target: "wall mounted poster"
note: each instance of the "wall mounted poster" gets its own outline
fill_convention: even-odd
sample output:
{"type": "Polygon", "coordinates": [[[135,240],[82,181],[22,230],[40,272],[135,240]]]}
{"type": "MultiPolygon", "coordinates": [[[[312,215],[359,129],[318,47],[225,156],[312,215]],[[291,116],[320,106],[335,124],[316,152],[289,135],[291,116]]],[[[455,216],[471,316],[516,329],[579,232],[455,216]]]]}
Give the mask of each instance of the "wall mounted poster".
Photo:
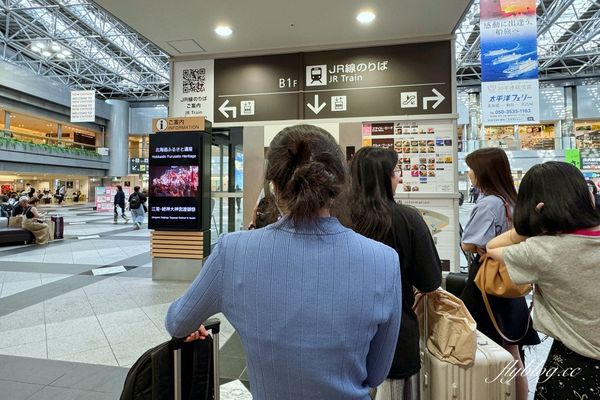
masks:
{"type": "Polygon", "coordinates": [[[160,230],[198,230],[202,229],[201,213],[202,205],[201,181],[202,177],[201,165],[202,151],[202,133],[165,133],[150,135],[149,184],[149,228],[160,230]]]}
{"type": "Polygon", "coordinates": [[[452,125],[448,124],[430,124],[403,122],[389,122],[387,123],[363,123],[363,146],[374,146],[394,149],[398,154],[398,166],[402,171],[401,183],[396,191],[401,192],[454,193],[454,143],[452,125]]]}
{"type": "MultiPolygon", "coordinates": [[[[117,192],[116,186],[109,187],[95,187],[95,203],[97,212],[114,212],[114,198],[117,192]]],[[[124,192],[126,201],[127,201],[131,193],[131,187],[123,187],[124,192]]]]}
{"type": "Polygon", "coordinates": [[[484,125],[508,125],[534,123],[539,122],[539,99],[537,41],[536,0],[480,0],[481,36],[481,58],[482,80],[481,107],[482,121],[484,125]]]}

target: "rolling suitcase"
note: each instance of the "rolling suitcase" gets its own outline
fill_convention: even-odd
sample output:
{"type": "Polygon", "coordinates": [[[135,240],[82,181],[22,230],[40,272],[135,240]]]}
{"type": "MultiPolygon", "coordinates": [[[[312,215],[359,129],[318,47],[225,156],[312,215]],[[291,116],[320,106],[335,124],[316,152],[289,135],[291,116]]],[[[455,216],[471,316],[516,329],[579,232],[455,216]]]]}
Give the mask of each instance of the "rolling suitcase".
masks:
{"type": "Polygon", "coordinates": [[[54,224],[53,237],[55,239],[63,239],[64,237],[64,218],[60,216],[53,216],[52,215],[51,220],[54,224]]]}
{"type": "Polygon", "coordinates": [[[220,400],[219,369],[219,341],[220,321],[215,318],[209,320],[204,323],[205,328],[211,332],[212,336],[203,341],[199,340],[187,343],[182,339],[172,339],[146,351],[133,365],[127,374],[119,400],[220,400]]]}
{"type": "MultiPolygon", "coordinates": [[[[207,330],[211,331],[212,335],[212,373],[213,383],[212,381],[213,393],[211,397],[209,393],[208,399],[215,400],[220,400],[220,377],[219,342],[220,322],[221,321],[215,318],[206,321],[204,325],[207,330]]],[[[174,400],[183,400],[182,375],[182,352],[181,347],[176,345],[173,352],[173,356],[174,366],[173,370],[174,384],[174,400]]],[[[183,339],[174,339],[180,344],[183,342],[183,339]]],[[[201,400],[205,399],[197,399],[201,400]]]]}
{"type": "MultiPolygon", "coordinates": [[[[421,396],[422,400],[511,400],[515,400],[515,383],[506,372],[510,372],[513,361],[513,357],[510,353],[477,330],[477,348],[474,362],[470,366],[465,367],[441,361],[431,354],[425,344],[427,339],[422,336],[421,351],[421,396]]],[[[424,312],[427,312],[427,297],[424,296],[424,312]]],[[[424,324],[428,323],[428,318],[424,317],[424,324]]],[[[423,332],[428,332],[426,324],[423,332]]]]}

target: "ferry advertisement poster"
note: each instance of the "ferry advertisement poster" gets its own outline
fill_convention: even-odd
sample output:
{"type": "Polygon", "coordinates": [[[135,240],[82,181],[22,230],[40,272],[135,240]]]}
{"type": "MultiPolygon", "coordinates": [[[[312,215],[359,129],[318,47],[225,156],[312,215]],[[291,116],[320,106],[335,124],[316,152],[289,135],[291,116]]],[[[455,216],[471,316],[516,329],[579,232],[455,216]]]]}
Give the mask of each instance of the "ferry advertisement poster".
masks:
{"type": "Polygon", "coordinates": [[[480,7],[482,85],[481,102],[482,121],[484,125],[509,125],[539,122],[539,97],[538,74],[537,41],[536,0],[481,0],[480,7]]]}

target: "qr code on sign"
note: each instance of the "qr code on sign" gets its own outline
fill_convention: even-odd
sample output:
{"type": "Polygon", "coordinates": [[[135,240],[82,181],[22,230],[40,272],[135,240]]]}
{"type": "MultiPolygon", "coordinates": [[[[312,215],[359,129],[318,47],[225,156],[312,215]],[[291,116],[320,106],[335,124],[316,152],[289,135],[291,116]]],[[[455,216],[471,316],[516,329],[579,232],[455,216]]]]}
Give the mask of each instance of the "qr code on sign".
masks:
{"type": "Polygon", "coordinates": [[[200,92],[205,92],[205,85],[206,73],[205,68],[201,68],[197,69],[183,69],[183,93],[200,92]]]}

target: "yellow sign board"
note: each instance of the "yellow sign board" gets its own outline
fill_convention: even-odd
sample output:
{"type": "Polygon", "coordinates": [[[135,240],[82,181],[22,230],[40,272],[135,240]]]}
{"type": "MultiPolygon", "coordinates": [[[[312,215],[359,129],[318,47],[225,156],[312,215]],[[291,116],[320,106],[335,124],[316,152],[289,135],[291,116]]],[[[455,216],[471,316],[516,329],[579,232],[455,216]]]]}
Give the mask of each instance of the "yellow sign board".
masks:
{"type": "Polygon", "coordinates": [[[167,118],[152,119],[153,131],[154,133],[167,132],[191,132],[204,131],[206,127],[205,117],[181,117],[179,118],[173,117],[167,118]]]}

